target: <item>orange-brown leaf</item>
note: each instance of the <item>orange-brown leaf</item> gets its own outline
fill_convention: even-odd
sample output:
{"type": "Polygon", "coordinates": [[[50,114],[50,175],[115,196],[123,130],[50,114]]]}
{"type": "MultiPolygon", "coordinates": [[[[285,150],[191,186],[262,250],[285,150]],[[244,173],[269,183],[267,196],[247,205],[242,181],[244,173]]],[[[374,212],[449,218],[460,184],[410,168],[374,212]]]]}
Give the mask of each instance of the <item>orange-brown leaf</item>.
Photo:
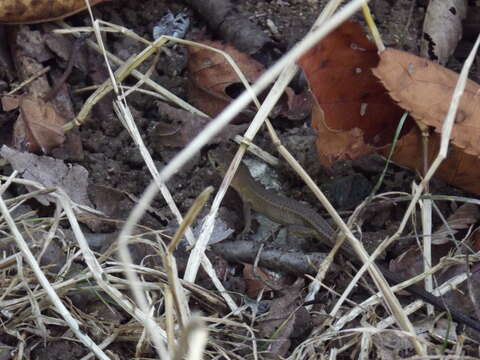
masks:
{"type": "MultiPolygon", "coordinates": [[[[42,99],[26,95],[17,98],[20,110],[20,114],[14,126],[14,144],[17,149],[24,149],[34,153],[41,150],[45,153],[49,152],[54,148],[60,146],[65,140],[64,132],[62,127],[65,123],[65,119],[58,113],[52,105],[43,101],[42,99]]],[[[7,102],[9,104],[13,103],[12,99],[9,100],[3,99],[3,103],[7,102]]]]}
{"type": "MultiPolygon", "coordinates": [[[[190,47],[188,67],[189,73],[189,85],[188,89],[190,102],[195,106],[211,116],[215,116],[221,112],[232,100],[237,95],[243,90],[243,86],[238,76],[226,60],[223,55],[207,49],[195,47],[190,47]]],[[[219,42],[207,41],[203,41],[202,44],[217,48],[229,54],[234,60],[250,83],[254,82],[260,76],[264,69],[263,65],[245,54],[240,52],[230,45],[226,45],[219,42]]]]}
{"type": "MultiPolygon", "coordinates": [[[[79,12],[85,9],[85,0],[4,0],[0,2],[0,23],[9,24],[32,23],[38,23],[61,19],[79,12]]],[[[107,0],[90,0],[91,7],[92,6],[107,0]]]]}
{"type": "MultiPolygon", "coordinates": [[[[458,74],[430,61],[405,52],[393,49],[388,49],[380,54],[381,60],[378,66],[373,73],[380,78],[385,87],[389,90],[391,97],[397,101],[403,108],[407,110],[417,119],[432,127],[439,133],[449,107],[452,94],[458,78],[458,74]]],[[[452,143],[470,155],[480,156],[480,96],[480,86],[474,82],[469,80],[460,102],[451,137],[452,143]]]]}
{"type": "MultiPolygon", "coordinates": [[[[436,173],[437,177],[452,185],[473,193],[480,194],[480,181],[477,180],[480,178],[480,160],[477,156],[465,153],[462,149],[452,144],[449,149],[448,156],[442,163],[436,173]]],[[[407,167],[421,171],[423,170],[422,140],[420,132],[418,128],[414,127],[398,141],[393,157],[393,161],[407,167]]],[[[428,163],[431,164],[438,153],[440,142],[440,134],[434,133],[429,137],[428,146],[428,163]]],[[[386,149],[382,152],[387,155],[389,149],[386,149]]]]}
{"type": "Polygon", "coordinates": [[[312,125],[319,133],[316,146],[323,165],[330,165],[334,160],[349,159],[372,152],[376,149],[382,147],[391,142],[399,120],[403,112],[390,98],[385,89],[372,73],[370,69],[377,65],[379,60],[376,47],[367,39],[359,25],[351,21],[347,21],[338,28],[300,59],[299,64],[305,72],[312,92],[318,103],[315,113],[312,117],[312,125]],[[349,141],[350,135],[354,135],[352,143],[349,141]]]}
{"type": "Polygon", "coordinates": [[[254,268],[254,266],[250,264],[244,264],[243,273],[243,277],[245,282],[247,295],[251,298],[256,298],[261,291],[269,291],[273,290],[267,284],[267,282],[274,282],[274,278],[265,271],[260,268],[254,268]]]}

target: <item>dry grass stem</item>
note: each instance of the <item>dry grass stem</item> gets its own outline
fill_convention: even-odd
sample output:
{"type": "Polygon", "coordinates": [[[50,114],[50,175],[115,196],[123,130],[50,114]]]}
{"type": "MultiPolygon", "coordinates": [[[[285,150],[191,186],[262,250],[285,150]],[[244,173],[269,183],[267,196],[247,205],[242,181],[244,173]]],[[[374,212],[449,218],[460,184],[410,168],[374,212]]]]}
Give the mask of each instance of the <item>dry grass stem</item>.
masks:
{"type": "Polygon", "coordinates": [[[83,344],[92,351],[101,359],[109,360],[108,356],[95,343],[89,336],[80,331],[78,322],[73,318],[67,308],[65,307],[55,291],[51,286],[48,280],[41,269],[30,250],[25,240],[15,224],[3,199],[0,196],[0,210],[11,231],[15,238],[16,244],[21,251],[23,256],[36,276],[39,282],[46,292],[56,309],[64,319],[72,331],[83,344]]]}

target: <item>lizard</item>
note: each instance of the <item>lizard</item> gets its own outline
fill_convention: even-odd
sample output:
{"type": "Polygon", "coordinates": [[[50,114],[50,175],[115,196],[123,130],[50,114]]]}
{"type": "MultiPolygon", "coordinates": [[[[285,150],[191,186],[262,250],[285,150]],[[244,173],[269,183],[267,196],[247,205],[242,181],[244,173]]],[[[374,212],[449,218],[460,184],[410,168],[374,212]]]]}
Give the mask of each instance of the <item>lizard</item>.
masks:
{"type": "MultiPolygon", "coordinates": [[[[303,230],[302,235],[311,235],[329,247],[333,247],[335,240],[335,232],[331,225],[317,212],[311,207],[291,198],[282,196],[273,191],[266,188],[254,179],[246,165],[241,162],[231,183],[231,187],[238,193],[244,204],[245,225],[244,232],[250,228],[250,217],[249,213],[251,209],[282,225],[293,226],[303,230]]],[[[447,306],[444,301],[416,285],[412,285],[403,289],[442,311],[447,311],[455,322],[461,323],[480,332],[480,322],[462,312],[447,306]]],[[[220,175],[224,176],[233,157],[230,153],[211,150],[208,154],[209,159],[220,175]]],[[[385,264],[376,261],[375,263],[387,280],[395,285],[403,281],[398,275],[390,271],[385,264]]],[[[356,257],[354,250],[344,243],[341,248],[342,252],[352,258],[356,257]]]]}

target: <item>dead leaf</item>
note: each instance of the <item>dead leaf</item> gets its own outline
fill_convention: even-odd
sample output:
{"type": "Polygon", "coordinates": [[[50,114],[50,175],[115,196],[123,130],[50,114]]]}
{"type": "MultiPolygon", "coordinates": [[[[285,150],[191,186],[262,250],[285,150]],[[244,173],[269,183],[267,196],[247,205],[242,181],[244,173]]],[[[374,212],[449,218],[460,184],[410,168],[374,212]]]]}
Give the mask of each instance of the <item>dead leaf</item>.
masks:
{"type": "MultiPolygon", "coordinates": [[[[45,25],[38,31],[34,30],[27,26],[17,26],[12,28],[17,30],[12,32],[12,36],[11,49],[18,75],[22,81],[35,76],[41,70],[48,64],[42,63],[45,59],[49,59],[55,55],[44,47],[47,39],[50,26],[45,25]]],[[[56,111],[62,118],[67,119],[73,118],[75,114],[68,90],[66,85],[60,86],[56,95],[52,98],[49,97],[52,89],[50,86],[49,77],[53,80],[53,85],[61,83],[60,79],[62,75],[58,69],[54,69],[48,74],[43,74],[27,84],[25,92],[31,98],[49,99],[48,106],[53,106],[56,111]]],[[[48,153],[55,154],[56,158],[70,159],[76,161],[83,159],[83,152],[79,135],[77,129],[68,132],[62,145],[55,148],[48,153]]],[[[25,138],[26,130],[22,118],[16,123],[17,138],[25,138]]],[[[63,42],[63,45],[69,45],[66,50],[68,54],[72,51],[71,43],[63,42]]],[[[38,151],[40,146],[36,145],[31,151],[38,151]]],[[[60,136],[59,142],[63,142],[60,136]]],[[[47,142],[45,148],[49,147],[47,142]]]]}
{"type": "Polygon", "coordinates": [[[474,231],[471,238],[472,248],[476,251],[480,251],[480,232],[478,228],[477,228],[475,232],[474,231]]]}
{"type": "Polygon", "coordinates": [[[312,114],[312,125],[318,133],[318,138],[316,144],[321,163],[327,166],[338,160],[355,158],[359,156],[371,153],[391,142],[399,120],[403,112],[391,99],[385,89],[372,74],[371,69],[379,63],[376,46],[368,40],[359,25],[351,21],[346,21],[299,60],[299,64],[305,72],[312,92],[317,102],[314,106],[312,114]]]}
{"type": "MultiPolygon", "coordinates": [[[[448,156],[442,163],[436,173],[435,176],[452,185],[473,193],[480,193],[480,183],[475,179],[478,179],[478,170],[480,170],[480,159],[475,156],[467,154],[461,149],[454,145],[450,145],[448,156]]],[[[392,160],[397,163],[412,169],[423,170],[423,158],[419,155],[422,151],[422,141],[421,134],[418,128],[412,128],[410,132],[403,136],[397,143],[392,160]]],[[[433,133],[429,136],[428,147],[428,163],[431,163],[437,155],[440,143],[440,134],[433,133]]],[[[389,150],[385,149],[382,153],[386,156],[389,150]]]]}
{"type": "MultiPolygon", "coordinates": [[[[190,47],[188,66],[189,73],[188,94],[190,102],[211,117],[218,115],[227,105],[245,90],[243,84],[230,64],[226,61],[224,56],[211,50],[197,47],[190,47]]],[[[310,114],[312,102],[310,95],[306,92],[298,94],[288,87],[269,115],[274,118],[280,115],[290,120],[302,120],[310,114]]],[[[250,84],[256,81],[264,71],[264,66],[246,54],[239,51],[230,45],[212,41],[203,41],[199,43],[216,48],[225,52],[234,60],[250,84]]],[[[256,107],[252,105],[244,110],[235,118],[234,123],[240,123],[249,121],[256,111],[256,107]]]]}
{"type": "MultiPolygon", "coordinates": [[[[428,161],[430,164],[437,155],[440,143],[440,136],[441,128],[449,107],[452,93],[458,78],[458,74],[428,60],[395,49],[387,49],[381,55],[381,61],[378,68],[374,69],[375,75],[379,77],[394,99],[414,117],[436,131],[429,136],[428,161]]],[[[480,86],[469,79],[465,91],[461,99],[451,137],[451,143],[448,156],[441,165],[435,175],[452,185],[474,193],[480,193],[479,173],[480,169],[480,143],[478,139],[480,132],[480,110],[478,106],[478,95],[480,86]]],[[[401,165],[416,169],[422,169],[422,142],[418,128],[412,128],[397,144],[393,160],[401,165]]]]}
{"type": "MultiPolygon", "coordinates": [[[[387,154],[390,148],[386,146],[391,141],[402,111],[400,108],[388,108],[387,94],[370,74],[370,67],[376,63],[376,51],[366,39],[358,36],[360,27],[348,21],[300,60],[300,64],[306,72],[313,92],[320,106],[315,106],[312,115],[312,124],[319,134],[317,146],[321,162],[326,166],[339,159],[351,159],[375,151],[387,154]]],[[[425,59],[395,49],[388,49],[380,54],[380,62],[373,72],[381,81],[392,98],[415,118],[434,128],[436,133],[429,136],[429,163],[438,153],[439,134],[449,106],[452,92],[458,78],[457,74],[425,59]]],[[[479,85],[470,80],[461,101],[451,138],[452,142],[448,157],[437,171],[437,176],[450,184],[479,194],[480,144],[478,138],[480,131],[478,103],[479,85]]],[[[421,140],[417,128],[408,120],[397,144],[393,160],[402,165],[417,169],[423,169],[421,140]]]]}
{"type": "Polygon", "coordinates": [[[243,273],[243,277],[245,282],[247,295],[252,299],[256,299],[259,294],[262,290],[266,292],[274,290],[267,284],[275,282],[274,278],[266,271],[258,267],[255,269],[253,265],[249,264],[244,264],[243,273]]]}
{"type": "MultiPolygon", "coordinates": [[[[474,310],[474,305],[471,300],[472,296],[480,300],[480,273],[478,264],[471,265],[471,273],[469,279],[472,285],[471,287],[467,286],[467,282],[464,282],[452,289],[447,293],[442,295],[442,299],[448,307],[467,314],[472,314],[474,310]],[[470,294],[469,288],[472,289],[473,294],[470,294]]],[[[390,263],[390,270],[405,278],[410,278],[423,272],[423,257],[419,250],[412,248],[390,263]]],[[[435,286],[439,286],[448,280],[466,272],[466,263],[453,263],[434,274],[434,280],[435,286]]],[[[432,266],[437,265],[441,258],[447,255],[451,246],[440,245],[436,245],[432,247],[432,266]]]]}
{"type": "Polygon", "coordinates": [[[291,338],[295,338],[300,336],[304,333],[309,331],[309,315],[304,308],[297,305],[304,283],[303,279],[299,278],[290,286],[282,290],[282,296],[273,300],[268,314],[259,321],[257,328],[261,336],[269,339],[272,341],[269,345],[269,351],[276,355],[284,356],[289,348],[291,343],[291,338]]]}
{"type": "MultiPolygon", "coordinates": [[[[402,51],[393,49],[387,49],[380,54],[381,60],[377,68],[372,71],[380,79],[389,92],[391,97],[398,102],[400,106],[408,111],[417,119],[434,128],[437,133],[441,133],[441,127],[450,105],[452,93],[458,79],[458,74],[430,61],[402,51]]],[[[480,156],[480,143],[478,139],[480,132],[480,115],[479,100],[480,86],[469,79],[461,99],[451,138],[453,144],[462,149],[468,154],[480,156]]]]}
{"type": "Polygon", "coordinates": [[[2,106],[3,110],[7,112],[11,111],[18,108],[19,106],[19,97],[15,96],[3,96],[2,98],[1,96],[2,106]]]}
{"type": "MultiPolygon", "coordinates": [[[[235,72],[231,66],[225,59],[223,55],[207,49],[196,47],[189,47],[189,59],[188,63],[189,77],[188,92],[189,98],[193,105],[200,109],[204,112],[213,117],[217,115],[237,96],[244,90],[243,85],[235,72]]],[[[219,42],[209,41],[203,41],[202,44],[217,48],[225,52],[231,56],[242,71],[249,82],[252,83],[261,75],[264,70],[263,65],[245,54],[240,52],[233,47],[219,42]]],[[[253,116],[253,111],[244,110],[243,115],[243,119],[237,118],[238,121],[245,121],[245,116],[253,116]]]]}
{"type": "MultiPolygon", "coordinates": [[[[461,311],[474,317],[476,316],[475,306],[471,299],[475,297],[477,304],[480,297],[480,271],[478,263],[471,264],[469,279],[454,288],[443,296],[443,298],[449,306],[457,310],[461,311]],[[470,281],[471,287],[467,286],[470,281]]],[[[466,272],[466,263],[464,264],[453,264],[439,274],[439,279],[438,283],[440,284],[447,280],[455,277],[466,272]]]]}
{"type": "Polygon", "coordinates": [[[448,59],[453,53],[459,41],[462,37],[462,20],[465,19],[467,12],[467,0],[431,0],[426,11],[423,27],[423,33],[421,45],[421,56],[438,62],[443,65],[447,64],[448,59]]]}
{"type": "MultiPolygon", "coordinates": [[[[52,24],[44,24],[42,27],[44,31],[43,38],[45,45],[50,52],[54,54],[67,63],[70,57],[72,51],[74,51],[75,46],[74,45],[76,40],[72,40],[72,39],[63,35],[53,33],[55,26],[52,24]]],[[[84,48],[80,47],[80,51],[76,51],[74,58],[74,62],[73,66],[77,69],[81,71],[82,73],[87,74],[89,70],[88,57],[88,51],[84,51],[84,48]]]]}
{"type": "MultiPolygon", "coordinates": [[[[9,24],[29,23],[30,24],[50,21],[62,19],[84,10],[86,7],[84,0],[2,0],[0,7],[0,23],[9,24]]],[[[90,0],[90,5],[93,6],[107,0],[90,0]]]]}
{"type": "Polygon", "coordinates": [[[477,222],[480,218],[480,212],[478,206],[474,204],[466,203],[458,208],[453,214],[449,216],[447,220],[447,224],[444,224],[437,229],[432,235],[432,244],[437,245],[446,244],[452,240],[451,234],[456,234],[459,230],[463,230],[468,228],[477,222]]]}
{"type": "Polygon", "coordinates": [[[290,88],[287,87],[285,90],[284,96],[281,97],[275,109],[271,116],[274,117],[278,114],[290,120],[303,120],[309,116],[312,112],[313,100],[310,91],[307,90],[301,93],[297,94],[290,88]]]}
{"type": "Polygon", "coordinates": [[[45,35],[44,31],[31,29],[28,25],[15,27],[13,32],[14,36],[11,38],[14,45],[13,56],[25,56],[32,58],[41,63],[48,61],[54,58],[53,53],[46,47],[45,40],[45,35]]]}
{"type": "MultiPolygon", "coordinates": [[[[407,279],[415,276],[423,272],[424,266],[424,258],[421,250],[416,246],[414,246],[405,251],[397,257],[389,262],[389,271],[399,274],[402,277],[407,279]]],[[[436,265],[442,257],[447,256],[451,248],[451,244],[446,245],[432,245],[432,266],[436,265]]]]}
{"type": "MultiPolygon", "coordinates": [[[[161,119],[156,125],[152,135],[155,148],[157,152],[162,153],[162,147],[183,147],[190,143],[211,120],[208,118],[193,114],[185,110],[176,108],[164,102],[158,102],[157,106],[161,119]]],[[[209,142],[209,144],[217,144],[244,132],[249,127],[245,124],[236,125],[228,124],[222,131],[209,142]]]]}
{"type": "MultiPolygon", "coordinates": [[[[83,167],[79,165],[66,165],[63,161],[46,156],[38,156],[34,154],[17,151],[4,145],[0,150],[0,155],[8,161],[12,166],[16,170],[26,179],[38,182],[46,188],[61,187],[75,203],[91,207],[93,207],[88,197],[87,191],[88,181],[88,171],[83,167]]],[[[46,205],[57,200],[50,195],[40,195],[35,198],[42,204],[46,205]]],[[[37,190],[35,187],[29,190],[37,190]]]]}
{"type": "Polygon", "coordinates": [[[62,127],[66,121],[55,109],[52,105],[39,98],[25,95],[19,97],[15,100],[11,99],[6,99],[6,96],[2,98],[2,104],[6,105],[7,110],[12,108],[16,101],[20,110],[20,114],[14,126],[14,147],[21,150],[25,149],[30,152],[36,152],[41,149],[44,153],[48,153],[54,148],[62,145],[65,140],[64,132],[62,127]]]}

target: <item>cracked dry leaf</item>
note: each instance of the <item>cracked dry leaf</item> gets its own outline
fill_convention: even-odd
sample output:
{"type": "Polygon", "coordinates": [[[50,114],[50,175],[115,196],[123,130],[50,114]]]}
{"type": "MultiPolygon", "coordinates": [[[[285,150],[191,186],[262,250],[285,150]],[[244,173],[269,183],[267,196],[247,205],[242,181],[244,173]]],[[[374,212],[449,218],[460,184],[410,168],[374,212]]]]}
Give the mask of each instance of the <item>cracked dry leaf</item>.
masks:
{"type": "MultiPolygon", "coordinates": [[[[4,0],[0,2],[0,23],[7,24],[36,23],[45,22],[62,19],[86,9],[85,0],[4,0]]],[[[93,6],[107,0],[90,0],[90,6],[93,6]]]]}

